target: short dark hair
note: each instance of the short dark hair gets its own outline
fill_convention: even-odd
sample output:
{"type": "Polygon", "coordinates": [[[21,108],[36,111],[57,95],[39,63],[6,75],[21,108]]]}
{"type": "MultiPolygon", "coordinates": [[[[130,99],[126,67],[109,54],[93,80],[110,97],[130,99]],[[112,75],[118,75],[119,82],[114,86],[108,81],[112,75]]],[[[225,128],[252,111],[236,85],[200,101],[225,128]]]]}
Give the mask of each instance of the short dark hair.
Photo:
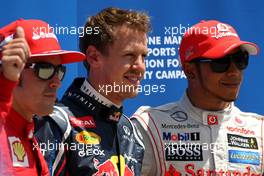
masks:
{"type": "MultiPolygon", "coordinates": [[[[108,51],[107,49],[109,45],[113,43],[114,39],[114,28],[124,25],[128,26],[130,28],[147,33],[151,30],[150,22],[150,18],[147,14],[143,12],[139,12],[131,10],[120,9],[118,8],[110,7],[103,10],[94,16],[89,17],[84,27],[84,35],[79,38],[79,47],[81,52],[85,54],[88,46],[92,45],[102,53],[106,55],[108,51]],[[86,28],[99,30],[95,32],[89,34],[86,32],[86,28]]],[[[85,59],[84,64],[87,69],[89,69],[89,65],[85,59]]]]}

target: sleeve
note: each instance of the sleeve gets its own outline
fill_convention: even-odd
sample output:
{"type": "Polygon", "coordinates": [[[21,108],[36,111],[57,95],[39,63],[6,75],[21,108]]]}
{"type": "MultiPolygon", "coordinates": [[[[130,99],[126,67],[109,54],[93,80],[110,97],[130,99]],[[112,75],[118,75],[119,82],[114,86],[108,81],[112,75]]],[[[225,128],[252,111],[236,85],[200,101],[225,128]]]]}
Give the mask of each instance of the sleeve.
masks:
{"type": "Polygon", "coordinates": [[[2,121],[5,116],[6,116],[10,109],[12,104],[12,94],[13,90],[17,84],[17,82],[11,81],[5,78],[3,74],[1,72],[0,74],[0,85],[1,89],[0,94],[0,117],[2,121]]]}
{"type": "Polygon", "coordinates": [[[54,106],[53,113],[48,116],[35,118],[34,120],[35,124],[35,136],[37,137],[39,145],[44,147],[41,148],[50,172],[53,175],[67,175],[68,170],[67,165],[67,152],[68,142],[67,138],[69,137],[71,130],[71,126],[68,117],[67,112],[58,106],[54,106]]]}
{"type": "Polygon", "coordinates": [[[133,123],[140,132],[140,133],[142,136],[144,143],[145,147],[145,151],[143,161],[141,176],[151,176],[156,175],[157,163],[156,164],[155,154],[148,132],[143,126],[139,120],[139,118],[142,118],[138,112],[143,109],[141,107],[131,118],[132,123],[133,123]]]}

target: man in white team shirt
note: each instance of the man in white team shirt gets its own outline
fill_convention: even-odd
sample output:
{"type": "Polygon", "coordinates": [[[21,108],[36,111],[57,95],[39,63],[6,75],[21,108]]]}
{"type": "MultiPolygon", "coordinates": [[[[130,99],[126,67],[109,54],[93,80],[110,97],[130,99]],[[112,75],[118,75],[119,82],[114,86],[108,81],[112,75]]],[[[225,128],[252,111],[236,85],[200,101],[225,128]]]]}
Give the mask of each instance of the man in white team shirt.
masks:
{"type": "Polygon", "coordinates": [[[209,21],[202,21],[191,28],[184,34],[179,50],[182,66],[188,80],[188,86],[183,96],[178,102],[168,104],[153,108],[147,107],[140,107],[132,117],[133,121],[142,133],[144,140],[146,149],[143,162],[142,175],[156,176],[187,175],[235,175],[239,176],[262,175],[264,170],[263,165],[263,120],[259,114],[241,112],[234,104],[238,96],[243,77],[243,71],[248,65],[249,55],[256,55],[258,52],[258,47],[254,44],[249,42],[241,41],[237,33],[230,25],[214,20],[209,21]]]}

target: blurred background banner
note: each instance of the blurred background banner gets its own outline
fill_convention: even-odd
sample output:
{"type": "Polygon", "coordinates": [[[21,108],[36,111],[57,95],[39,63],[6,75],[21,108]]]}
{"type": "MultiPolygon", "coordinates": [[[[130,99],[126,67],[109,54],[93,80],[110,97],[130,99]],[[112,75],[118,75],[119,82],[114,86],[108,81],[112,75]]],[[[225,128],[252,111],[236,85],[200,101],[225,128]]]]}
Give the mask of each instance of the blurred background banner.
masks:
{"type": "MultiPolygon", "coordinates": [[[[256,43],[260,48],[260,52],[258,56],[251,56],[249,67],[245,72],[244,81],[236,104],[241,110],[264,114],[264,80],[262,71],[264,66],[263,50],[264,48],[264,23],[262,22],[264,18],[264,13],[263,8],[264,2],[260,0],[247,1],[235,0],[221,0],[216,1],[204,0],[155,0],[150,1],[130,0],[126,1],[118,0],[99,0],[95,1],[89,0],[48,0],[44,1],[38,0],[30,0],[24,1],[12,0],[2,2],[0,9],[1,18],[0,23],[1,27],[19,18],[27,19],[32,18],[41,19],[46,21],[53,27],[58,37],[63,49],[74,50],[78,50],[78,37],[83,35],[83,26],[88,17],[97,13],[101,10],[108,7],[116,7],[137,10],[146,12],[151,16],[152,30],[148,39],[149,55],[146,60],[146,64],[147,70],[138,97],[125,101],[125,114],[130,115],[141,105],[157,106],[166,103],[178,100],[182,95],[187,85],[186,78],[181,68],[178,56],[178,49],[183,34],[188,28],[202,20],[206,20],[215,19],[233,26],[236,30],[242,39],[256,43]]],[[[85,76],[86,72],[82,64],[83,63],[67,65],[68,70],[59,93],[60,98],[75,77],[80,76],[85,76]]]]}

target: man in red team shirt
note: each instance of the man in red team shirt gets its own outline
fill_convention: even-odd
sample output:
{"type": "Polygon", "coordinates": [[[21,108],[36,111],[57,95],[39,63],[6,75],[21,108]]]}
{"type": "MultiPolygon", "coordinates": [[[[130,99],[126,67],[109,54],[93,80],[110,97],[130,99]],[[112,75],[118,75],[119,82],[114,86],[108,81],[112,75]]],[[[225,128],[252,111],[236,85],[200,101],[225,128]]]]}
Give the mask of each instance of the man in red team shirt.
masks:
{"type": "Polygon", "coordinates": [[[0,175],[49,175],[49,171],[44,159],[39,150],[34,148],[36,141],[33,135],[34,125],[32,117],[36,115],[41,116],[47,115],[53,111],[53,106],[57,96],[57,90],[60,86],[66,69],[62,64],[80,61],[84,60],[84,55],[78,52],[61,50],[60,46],[56,37],[47,23],[40,20],[18,20],[0,29],[0,56],[1,60],[0,83],[1,90],[0,93],[0,138],[1,142],[0,155],[0,175]]]}

